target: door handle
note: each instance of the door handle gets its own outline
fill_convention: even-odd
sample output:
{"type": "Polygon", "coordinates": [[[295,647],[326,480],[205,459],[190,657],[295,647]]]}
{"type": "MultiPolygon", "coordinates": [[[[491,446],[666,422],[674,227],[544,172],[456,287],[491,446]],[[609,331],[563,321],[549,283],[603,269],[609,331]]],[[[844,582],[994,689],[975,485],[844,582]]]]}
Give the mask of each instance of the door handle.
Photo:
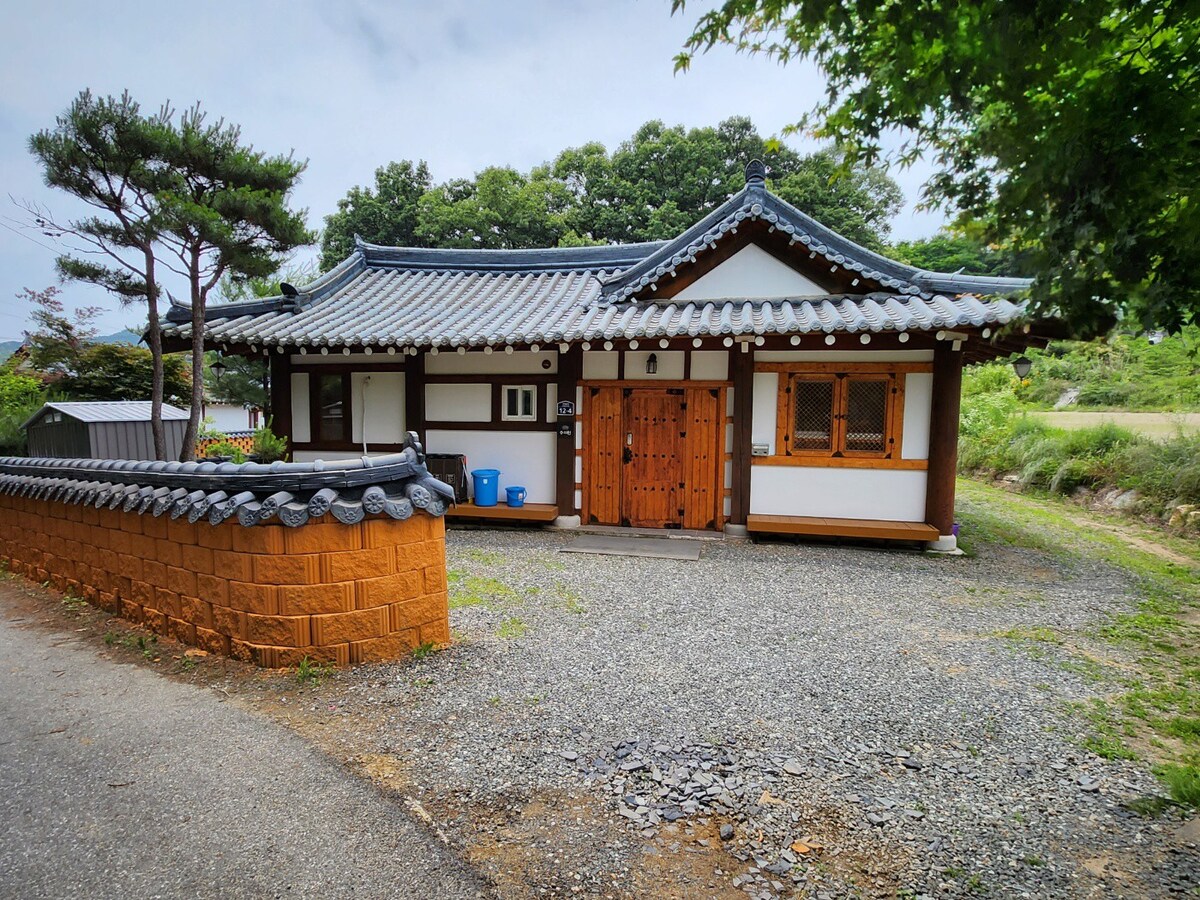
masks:
{"type": "Polygon", "coordinates": [[[631,447],[633,440],[633,435],[630,431],[626,436],[626,445],[631,447]]]}

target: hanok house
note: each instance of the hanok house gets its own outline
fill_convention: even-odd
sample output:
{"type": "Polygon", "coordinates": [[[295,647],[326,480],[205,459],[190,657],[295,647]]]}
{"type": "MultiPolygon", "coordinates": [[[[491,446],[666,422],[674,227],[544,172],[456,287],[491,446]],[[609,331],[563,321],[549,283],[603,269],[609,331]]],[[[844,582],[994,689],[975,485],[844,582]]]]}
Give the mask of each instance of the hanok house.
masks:
{"type": "MultiPolygon", "coordinates": [[[[964,363],[1011,352],[1021,341],[996,337],[1023,309],[1009,298],[1029,285],[1025,280],[927,272],[888,259],[845,239],[766,190],[762,163],[753,162],[744,189],[674,240],[639,244],[529,250],[418,249],[359,243],[351,257],[303,289],[272,299],[211,306],[205,315],[208,340],[224,352],[270,357],[275,424],[289,435],[295,460],[395,451],[409,429],[418,432],[429,453],[465,453],[469,466],[500,469],[502,485],[525,485],[530,502],[522,509],[457,507],[452,516],[500,515],[575,524],[860,536],[924,541],[941,550],[954,549],[954,483],[961,374],[964,363]]],[[[181,350],[189,337],[188,308],[172,309],[167,337],[181,350]]]]}

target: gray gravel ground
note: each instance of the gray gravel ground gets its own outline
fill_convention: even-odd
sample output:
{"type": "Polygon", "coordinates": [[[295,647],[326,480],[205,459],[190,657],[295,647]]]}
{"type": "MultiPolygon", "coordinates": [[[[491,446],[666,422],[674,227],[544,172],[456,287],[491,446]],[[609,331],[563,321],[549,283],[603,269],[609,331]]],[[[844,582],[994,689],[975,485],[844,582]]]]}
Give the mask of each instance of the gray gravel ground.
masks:
{"type": "MultiPolygon", "coordinates": [[[[1080,746],[1089,728],[1066,704],[1104,695],[1128,661],[1120,651],[1088,637],[1109,613],[1130,609],[1137,598],[1117,571],[997,546],[980,559],[931,557],[903,551],[788,544],[708,543],[699,562],[556,554],[571,536],[539,532],[457,531],[448,535],[449,560],[460,604],[450,613],[458,644],[417,662],[366,669],[340,680],[347,706],[375,709],[387,720],[384,748],[399,757],[430,797],[456,797],[461,808],[582,794],[596,798],[627,836],[653,854],[677,850],[679,830],[724,825],[714,885],[749,895],[873,896],[1148,897],[1197,891],[1200,853],[1178,835],[1179,820],[1138,817],[1123,804],[1161,791],[1144,764],[1101,759],[1080,746]],[[1015,630],[1043,626],[1073,636],[1069,647],[1022,639],[1015,630]]],[[[576,893],[603,892],[625,851],[612,841],[596,851],[593,870],[570,873],[576,893]]]]}
{"type": "MultiPolygon", "coordinates": [[[[7,609],[0,619],[0,898],[305,897],[390,898],[431,896],[431,884],[439,897],[483,897],[487,887],[402,810],[281,726],[224,703],[216,692],[171,681],[153,672],[100,658],[92,645],[23,625],[7,609]]],[[[18,584],[0,580],[0,594],[19,591],[18,584]]]]}

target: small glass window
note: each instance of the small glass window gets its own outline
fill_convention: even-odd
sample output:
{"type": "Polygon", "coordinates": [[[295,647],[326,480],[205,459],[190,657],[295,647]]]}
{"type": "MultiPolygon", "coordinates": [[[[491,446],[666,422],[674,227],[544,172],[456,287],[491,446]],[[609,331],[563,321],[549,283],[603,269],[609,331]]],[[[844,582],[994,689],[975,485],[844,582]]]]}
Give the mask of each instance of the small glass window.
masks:
{"type": "Polygon", "coordinates": [[[833,428],[834,383],[832,379],[811,379],[797,377],[792,382],[793,427],[789,447],[794,450],[823,451],[832,451],[833,428]]]}
{"type": "Polygon", "coordinates": [[[889,384],[887,380],[870,380],[854,378],[847,383],[845,450],[849,452],[871,452],[882,453],[886,448],[887,405],[889,384]]]}
{"type": "Polygon", "coordinates": [[[319,409],[318,436],[320,441],[340,441],[349,440],[346,431],[344,378],[340,375],[317,375],[319,409]]]}
{"type": "Polygon", "coordinates": [[[537,418],[536,413],[536,388],[532,386],[507,386],[503,387],[502,421],[533,421],[537,418]]]}

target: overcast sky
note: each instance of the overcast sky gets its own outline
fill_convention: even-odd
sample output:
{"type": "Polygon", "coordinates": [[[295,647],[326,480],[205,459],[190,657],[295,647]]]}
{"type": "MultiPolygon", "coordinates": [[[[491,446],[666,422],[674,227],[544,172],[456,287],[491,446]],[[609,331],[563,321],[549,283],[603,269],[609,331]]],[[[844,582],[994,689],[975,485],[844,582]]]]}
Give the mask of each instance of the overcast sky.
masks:
{"type": "MultiPolygon", "coordinates": [[[[0,339],[20,337],[27,313],[13,296],[23,287],[41,288],[56,282],[53,241],[21,227],[23,212],[8,199],[41,203],[61,217],[76,210],[65,197],[46,188],[25,146],[29,135],[52,121],[85,86],[100,94],[129,91],[150,111],[167,99],[180,108],[199,100],[207,111],[242,126],[244,138],[262,151],[293,152],[310,163],[293,201],[317,228],[351,185],[369,183],[375,168],[393,159],[426,159],[436,180],[469,175],[488,165],[508,164],[525,171],[567,147],[598,139],[611,148],[650,118],[693,126],[714,124],[733,114],[749,115],[763,134],[774,134],[810,107],[822,88],[816,70],[796,65],[786,68],[719,49],[697,60],[691,72],[676,76],[672,62],[701,3],[685,17],[671,17],[669,0],[414,2],[375,0],[293,0],[279,3],[214,0],[200,5],[122,0],[110,3],[6,0],[0,12],[5,51],[0,61],[0,339]]],[[[925,167],[893,172],[909,201],[893,224],[894,238],[927,237],[944,221],[940,214],[913,211],[925,167]]],[[[69,284],[64,291],[69,305],[101,305],[106,310],[98,324],[105,333],[144,319],[139,308],[123,310],[100,290],[69,284]]]]}

